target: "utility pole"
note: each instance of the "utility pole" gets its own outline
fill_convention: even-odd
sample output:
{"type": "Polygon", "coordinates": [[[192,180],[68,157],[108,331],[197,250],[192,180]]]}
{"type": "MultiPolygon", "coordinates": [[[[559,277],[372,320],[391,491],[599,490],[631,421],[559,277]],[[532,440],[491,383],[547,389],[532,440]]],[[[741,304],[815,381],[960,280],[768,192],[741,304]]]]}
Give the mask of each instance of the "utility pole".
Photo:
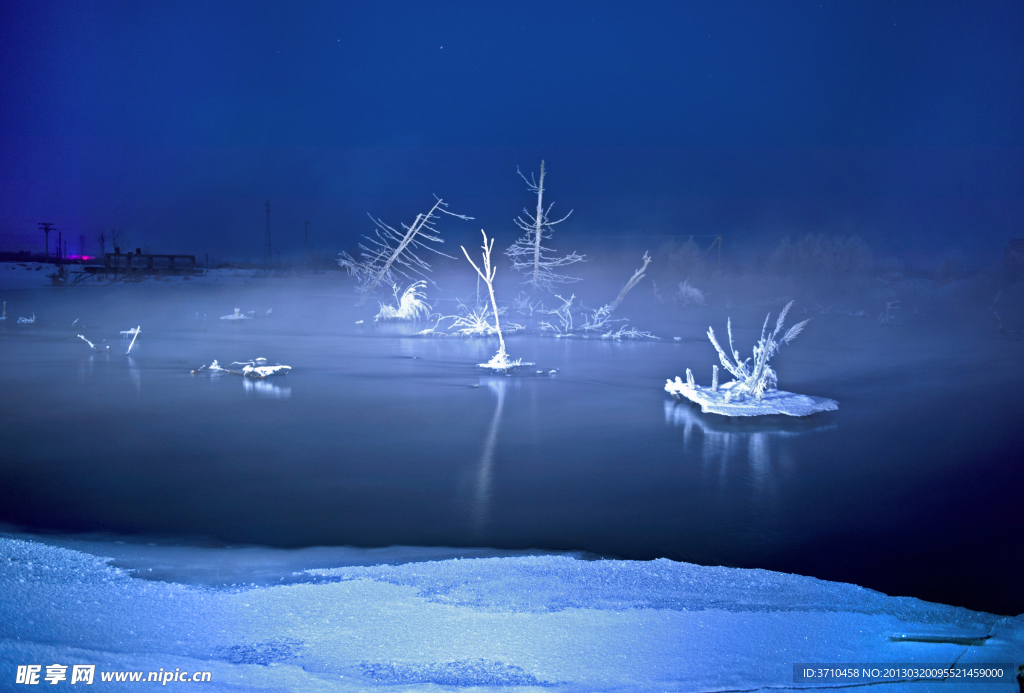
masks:
{"type": "Polygon", "coordinates": [[[54,223],[47,223],[40,222],[38,225],[40,230],[43,230],[46,235],[46,249],[44,254],[45,256],[45,261],[48,262],[48,236],[49,232],[53,230],[54,223]]]}
{"type": "Polygon", "coordinates": [[[304,250],[303,263],[305,267],[308,267],[308,232],[309,220],[305,221],[304,250]]]}
{"type": "Polygon", "coordinates": [[[269,271],[272,263],[271,238],[270,215],[270,203],[268,198],[266,202],[266,226],[265,237],[264,260],[264,267],[265,271],[269,271]]]}

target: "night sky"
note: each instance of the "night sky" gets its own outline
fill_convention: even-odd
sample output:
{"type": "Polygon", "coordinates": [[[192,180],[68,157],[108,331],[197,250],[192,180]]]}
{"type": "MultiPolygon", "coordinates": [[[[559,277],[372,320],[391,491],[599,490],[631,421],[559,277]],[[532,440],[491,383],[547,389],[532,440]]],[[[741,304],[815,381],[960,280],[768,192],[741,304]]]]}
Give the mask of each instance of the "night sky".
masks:
{"type": "Polygon", "coordinates": [[[576,210],[560,231],[585,253],[588,238],[723,234],[732,249],[777,241],[783,234],[826,233],[860,234],[880,255],[897,254],[921,260],[958,248],[979,266],[998,263],[1007,240],[1024,235],[1024,2],[1008,2],[600,2],[85,2],[3,2],[0,20],[0,250],[43,250],[37,222],[53,221],[75,251],[80,233],[94,252],[97,233],[115,226],[153,253],[205,253],[222,260],[262,257],[265,199],[270,198],[275,250],[301,257],[303,222],[310,221],[310,246],[326,254],[349,248],[371,228],[367,212],[396,225],[427,209],[436,193],[476,221],[441,224],[449,243],[474,242],[481,226],[507,246],[518,234],[511,220],[531,198],[515,170],[532,171],[547,161],[549,197],[560,211],[576,210]]]}

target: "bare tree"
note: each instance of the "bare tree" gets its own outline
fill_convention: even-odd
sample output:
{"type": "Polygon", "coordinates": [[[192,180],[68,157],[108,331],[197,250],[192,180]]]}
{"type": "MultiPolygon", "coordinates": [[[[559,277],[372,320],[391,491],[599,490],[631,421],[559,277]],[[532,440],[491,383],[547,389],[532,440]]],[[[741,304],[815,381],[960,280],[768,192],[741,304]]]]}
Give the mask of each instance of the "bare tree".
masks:
{"type": "Polygon", "coordinates": [[[435,196],[436,202],[427,214],[418,214],[412,225],[402,224],[402,232],[371,216],[376,226],[375,237],[364,236],[369,244],[360,244],[361,261],[344,252],[339,254],[338,264],[360,283],[359,290],[362,295],[357,305],[362,306],[380,283],[385,280],[389,285],[393,283],[395,273],[411,279],[410,273],[430,279],[426,273],[431,271],[431,266],[416,254],[421,250],[429,250],[445,257],[456,259],[423,242],[443,243],[435,226],[441,212],[468,221],[471,217],[450,212],[442,199],[435,196]]]}
{"type": "Polygon", "coordinates": [[[527,233],[504,252],[513,261],[513,269],[530,273],[526,282],[534,289],[550,289],[554,283],[574,283],[578,278],[557,274],[552,270],[556,268],[584,261],[585,257],[574,252],[567,256],[559,257],[552,257],[553,250],[542,245],[543,241],[551,238],[553,226],[565,220],[572,212],[558,220],[552,221],[549,216],[553,203],[545,209],[543,199],[546,170],[542,160],[539,180],[526,178],[517,167],[517,172],[527,184],[529,190],[537,195],[536,211],[532,214],[524,208],[523,213],[525,217],[517,217],[516,224],[527,233]]]}
{"type": "Polygon", "coordinates": [[[123,252],[128,251],[130,246],[130,239],[123,229],[112,229],[110,231],[110,240],[111,244],[117,253],[119,248],[123,252]]]}
{"type": "Polygon", "coordinates": [[[493,237],[489,242],[484,230],[482,230],[483,240],[483,269],[474,262],[464,247],[462,249],[467,259],[476,271],[478,276],[485,282],[489,291],[491,303],[495,318],[495,327],[499,340],[499,351],[487,364],[477,364],[481,367],[490,368],[497,371],[506,372],[521,365],[521,359],[514,361],[509,360],[507,354],[500,323],[499,312],[493,288],[493,280],[497,269],[491,264],[491,256],[494,243],[493,237]]]}

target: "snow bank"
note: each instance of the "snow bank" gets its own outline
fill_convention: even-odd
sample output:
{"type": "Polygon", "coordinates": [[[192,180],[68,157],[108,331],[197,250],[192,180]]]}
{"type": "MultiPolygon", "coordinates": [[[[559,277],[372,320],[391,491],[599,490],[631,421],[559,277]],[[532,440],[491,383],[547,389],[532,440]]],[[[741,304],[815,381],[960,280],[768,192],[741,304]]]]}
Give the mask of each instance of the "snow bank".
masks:
{"type": "Polygon", "coordinates": [[[0,289],[16,289],[33,288],[52,285],[52,281],[46,276],[57,269],[54,265],[46,263],[28,262],[24,263],[18,262],[0,262],[0,289]]]}
{"type": "MultiPolygon", "coordinates": [[[[200,686],[204,691],[315,690],[321,691],[493,689],[585,691],[695,691],[793,687],[793,663],[983,663],[1024,661],[1024,618],[1011,619],[905,598],[894,598],[854,586],[765,571],[704,567],[672,562],[587,561],[559,556],[531,556],[312,569],[291,574],[292,585],[213,588],[140,579],[89,554],[32,541],[0,538],[0,687],[12,690],[17,665],[95,664],[95,690],[124,689],[124,684],[100,682],[102,671],[210,671],[211,681],[200,686]]],[[[933,683],[907,683],[871,687],[875,690],[929,690],[933,683]]],[[[1016,690],[1016,684],[972,685],[971,691],[1016,690]]],[[[170,682],[166,689],[195,688],[194,684],[170,682]]]]}

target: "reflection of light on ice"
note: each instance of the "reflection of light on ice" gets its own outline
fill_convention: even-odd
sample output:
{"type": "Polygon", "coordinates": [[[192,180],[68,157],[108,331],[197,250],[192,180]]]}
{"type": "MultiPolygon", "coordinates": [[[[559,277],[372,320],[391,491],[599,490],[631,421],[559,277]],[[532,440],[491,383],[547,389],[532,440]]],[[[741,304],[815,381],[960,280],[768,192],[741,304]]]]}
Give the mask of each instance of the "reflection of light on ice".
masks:
{"type": "Polygon", "coordinates": [[[773,427],[769,424],[756,423],[749,419],[728,421],[703,415],[696,407],[688,402],[678,402],[668,400],[664,402],[665,423],[682,428],[684,449],[693,445],[700,445],[702,459],[705,465],[717,465],[720,475],[724,477],[729,463],[746,452],[753,478],[758,487],[771,483],[773,472],[773,457],[777,463],[790,459],[782,452],[778,443],[783,439],[796,437],[805,433],[832,430],[837,426],[833,423],[808,424],[808,419],[803,419],[798,430],[773,427]],[[698,442],[696,436],[698,430],[702,439],[698,442]]]}
{"type": "Polygon", "coordinates": [[[249,378],[243,378],[242,380],[246,392],[255,394],[259,396],[282,399],[291,397],[291,387],[282,387],[265,380],[256,380],[249,378]]]}
{"type": "Polygon", "coordinates": [[[141,377],[140,370],[133,359],[129,356],[127,359],[128,365],[129,375],[136,387],[138,393],[141,393],[141,377]]]}
{"type": "Polygon", "coordinates": [[[507,380],[503,378],[489,378],[483,381],[497,395],[497,403],[488,432],[481,455],[476,477],[473,511],[473,525],[479,531],[486,522],[490,503],[492,471],[495,447],[501,421],[507,384],[507,380]]]}

